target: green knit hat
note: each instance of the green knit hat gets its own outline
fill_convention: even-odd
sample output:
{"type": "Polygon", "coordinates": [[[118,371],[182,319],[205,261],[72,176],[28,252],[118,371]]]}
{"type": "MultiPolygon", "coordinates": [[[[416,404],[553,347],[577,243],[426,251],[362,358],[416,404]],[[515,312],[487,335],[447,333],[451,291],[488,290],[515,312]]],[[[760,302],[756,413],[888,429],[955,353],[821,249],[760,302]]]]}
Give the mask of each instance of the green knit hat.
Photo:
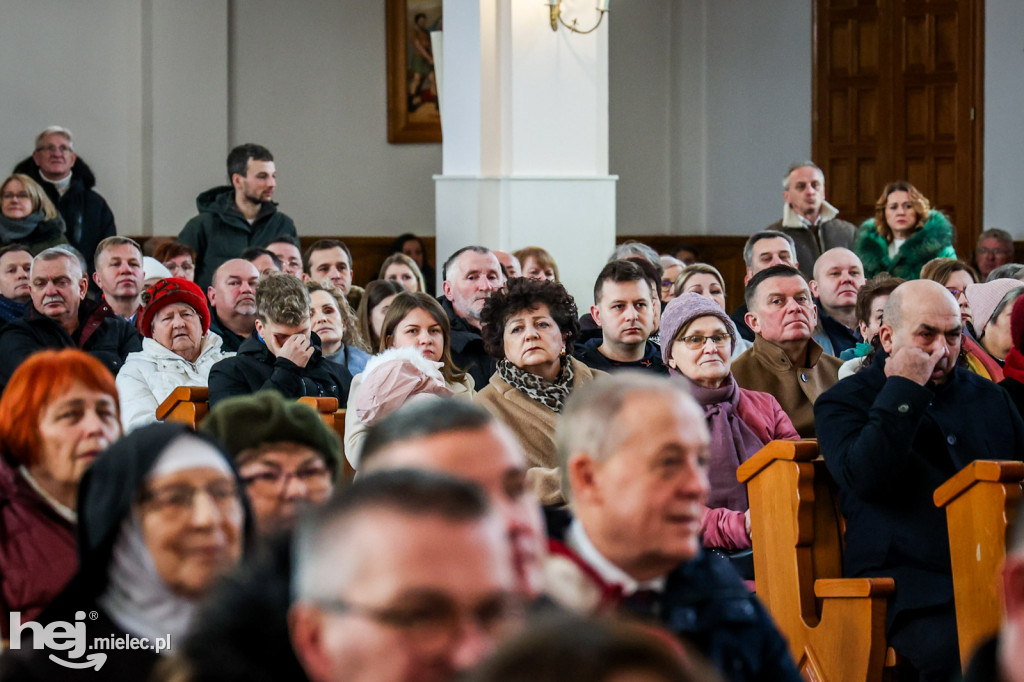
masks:
{"type": "Polygon", "coordinates": [[[337,434],[326,426],[317,411],[306,405],[285,398],[276,390],[263,390],[253,394],[225,399],[214,406],[202,423],[200,429],[221,441],[232,458],[236,460],[240,453],[267,443],[290,442],[309,447],[322,455],[332,472],[336,472],[341,456],[341,444],[337,434]]]}

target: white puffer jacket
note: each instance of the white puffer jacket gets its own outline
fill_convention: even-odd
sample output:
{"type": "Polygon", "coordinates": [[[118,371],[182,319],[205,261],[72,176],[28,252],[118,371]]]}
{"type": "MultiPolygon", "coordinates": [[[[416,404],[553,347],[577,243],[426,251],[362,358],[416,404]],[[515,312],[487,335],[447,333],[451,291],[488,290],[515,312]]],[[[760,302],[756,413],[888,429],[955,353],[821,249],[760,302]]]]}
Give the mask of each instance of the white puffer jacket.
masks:
{"type": "Polygon", "coordinates": [[[213,332],[208,332],[203,338],[199,357],[193,364],[151,338],[143,338],[143,350],[129,354],[116,379],[120,402],[121,418],[125,433],[157,420],[155,410],[178,386],[207,386],[211,368],[216,363],[235,354],[222,350],[222,338],[213,332]]]}

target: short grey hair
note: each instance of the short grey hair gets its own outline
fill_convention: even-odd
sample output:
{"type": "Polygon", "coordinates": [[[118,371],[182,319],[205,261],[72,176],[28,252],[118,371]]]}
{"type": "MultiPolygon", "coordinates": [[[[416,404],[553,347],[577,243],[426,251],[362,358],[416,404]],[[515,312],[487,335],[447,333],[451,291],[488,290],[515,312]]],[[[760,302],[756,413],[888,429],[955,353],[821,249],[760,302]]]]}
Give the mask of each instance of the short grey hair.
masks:
{"type": "Polygon", "coordinates": [[[994,238],[1010,246],[1012,256],[1013,246],[1014,241],[1012,235],[1005,230],[998,228],[990,228],[980,233],[977,242],[979,246],[984,239],[994,238]]]}
{"type": "Polygon", "coordinates": [[[451,268],[456,262],[461,255],[467,252],[472,252],[484,255],[493,253],[492,249],[478,245],[471,245],[459,249],[452,254],[444,263],[442,267],[442,281],[450,281],[449,272],[451,268]]]}
{"type": "Polygon", "coordinates": [[[45,138],[50,135],[60,135],[64,137],[68,140],[68,145],[73,151],[74,147],[74,142],[72,134],[70,130],[64,127],[54,125],[46,128],[35,138],[35,147],[38,148],[45,138]]]}
{"type": "Polygon", "coordinates": [[[1024,275],[1024,264],[1016,263],[1008,263],[999,266],[990,272],[985,281],[988,282],[998,279],[1004,278],[1015,279],[1021,279],[1024,275]]]}
{"type": "Polygon", "coordinates": [[[693,400],[685,386],[680,382],[636,370],[627,370],[597,378],[574,390],[567,401],[556,426],[555,442],[562,483],[562,493],[567,501],[571,501],[571,488],[568,475],[569,465],[575,455],[586,452],[594,460],[603,461],[609,458],[616,443],[613,433],[618,429],[617,416],[631,396],[638,394],[644,395],[659,394],[668,399],[693,400]]]}
{"type": "Polygon", "coordinates": [[[655,267],[661,267],[661,258],[655,249],[641,242],[634,240],[629,240],[617,246],[608,260],[608,262],[635,257],[641,257],[648,261],[655,267]]]}
{"type": "Polygon", "coordinates": [[[85,259],[79,251],[70,245],[65,244],[48,248],[36,255],[33,259],[33,264],[38,261],[54,261],[61,258],[67,259],[78,266],[79,272],[78,280],[85,276],[88,271],[85,259]]]}
{"type": "Polygon", "coordinates": [[[762,240],[768,239],[779,238],[786,240],[789,245],[792,258],[796,262],[796,249],[795,240],[789,235],[783,232],[775,230],[762,230],[751,235],[746,242],[743,249],[743,256],[746,267],[751,268],[753,264],[753,249],[756,243],[762,240]]]}
{"type": "Polygon", "coordinates": [[[821,168],[812,161],[808,160],[792,163],[788,168],[782,180],[782,189],[787,192],[789,188],[789,178],[794,171],[800,168],[807,167],[811,167],[820,173],[823,180],[822,184],[824,185],[824,173],[821,168]]]}

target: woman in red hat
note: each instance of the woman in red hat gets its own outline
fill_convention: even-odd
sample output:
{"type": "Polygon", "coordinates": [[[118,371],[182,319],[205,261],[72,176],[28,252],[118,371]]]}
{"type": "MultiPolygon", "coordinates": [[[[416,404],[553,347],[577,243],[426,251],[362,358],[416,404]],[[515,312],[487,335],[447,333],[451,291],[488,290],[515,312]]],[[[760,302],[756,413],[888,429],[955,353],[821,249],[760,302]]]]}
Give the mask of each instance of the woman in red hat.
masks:
{"type": "Polygon", "coordinates": [[[168,278],[157,281],[144,293],[144,307],[138,318],[138,327],[144,338],[142,351],[129,354],[118,375],[117,384],[121,402],[121,417],[125,432],[156,420],[156,408],[177,386],[207,386],[210,370],[215,363],[234,354],[222,350],[222,339],[215,333],[210,332],[210,314],[206,299],[199,287],[190,281],[179,278],[168,278]]]}

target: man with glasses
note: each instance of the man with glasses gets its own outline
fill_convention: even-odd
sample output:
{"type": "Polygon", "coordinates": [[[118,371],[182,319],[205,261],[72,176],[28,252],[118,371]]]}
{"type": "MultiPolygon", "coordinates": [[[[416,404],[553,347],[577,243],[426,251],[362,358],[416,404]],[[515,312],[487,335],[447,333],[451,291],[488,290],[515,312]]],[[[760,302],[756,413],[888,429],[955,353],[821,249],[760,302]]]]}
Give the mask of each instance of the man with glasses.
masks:
{"type": "Polygon", "coordinates": [[[233,459],[244,482],[258,531],[262,534],[292,526],[300,510],[305,506],[323,503],[333,491],[341,453],[341,444],[336,434],[325,425],[316,411],[306,405],[285,399],[275,391],[265,390],[252,395],[227,399],[215,406],[203,422],[202,430],[219,439],[233,459]]]}
{"type": "Polygon", "coordinates": [[[1015,254],[1015,249],[1012,235],[1004,230],[996,228],[992,228],[982,232],[979,236],[975,251],[975,256],[981,278],[983,282],[993,270],[1005,264],[1012,262],[1015,254]]]}
{"type": "Polygon", "coordinates": [[[114,217],[107,203],[102,196],[95,192],[96,179],[90,168],[75,152],[71,130],[58,126],[51,126],[42,131],[36,138],[34,153],[16,166],[14,172],[23,173],[37,181],[57,208],[63,218],[69,243],[86,256],[87,270],[94,270],[93,256],[97,246],[104,239],[116,234],[114,217]]]}
{"type": "Polygon", "coordinates": [[[755,333],[754,345],[733,363],[733,375],[741,388],[769,393],[777,399],[802,438],[815,438],[814,402],[820,394],[837,382],[841,360],[826,353],[812,337],[817,324],[817,310],[808,283],[797,269],[789,265],[779,264],[760,271],[748,281],[745,291],[745,301],[748,308],[744,321],[755,333]]]}
{"type": "Polygon", "coordinates": [[[351,682],[448,682],[477,664],[522,623],[503,523],[489,508],[484,494],[477,486],[431,472],[406,470],[368,474],[299,523],[293,552],[292,603],[288,618],[292,646],[310,681],[344,680],[351,682]]]}

